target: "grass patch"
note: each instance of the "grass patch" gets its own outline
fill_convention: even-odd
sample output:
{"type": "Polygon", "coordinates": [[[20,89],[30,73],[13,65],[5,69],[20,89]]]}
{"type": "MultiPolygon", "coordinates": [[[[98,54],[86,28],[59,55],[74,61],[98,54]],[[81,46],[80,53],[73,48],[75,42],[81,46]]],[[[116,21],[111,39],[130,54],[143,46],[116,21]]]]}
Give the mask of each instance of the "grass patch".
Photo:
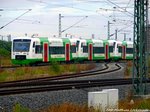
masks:
{"type": "Polygon", "coordinates": [[[131,101],[132,100],[128,101],[128,100],[121,100],[121,101],[119,101],[119,107],[120,109],[129,109],[130,111],[131,109],[143,109],[144,110],[144,109],[149,109],[150,110],[150,99],[144,99],[144,100],[143,99],[135,99],[134,101],[133,100],[131,101]],[[133,102],[132,101],[133,101],[133,102]]]}
{"type": "Polygon", "coordinates": [[[69,103],[62,103],[64,104],[57,105],[53,105],[49,107],[46,109],[41,110],[38,112],[102,112],[98,110],[94,110],[93,108],[88,108],[88,106],[86,105],[81,105],[69,103]]]}
{"type": "Polygon", "coordinates": [[[10,57],[4,57],[0,56],[0,66],[11,66],[12,65],[10,57]]]}
{"type": "Polygon", "coordinates": [[[124,77],[127,78],[131,78],[132,75],[133,63],[132,61],[128,61],[126,67],[125,66],[124,77]]]}
{"type": "Polygon", "coordinates": [[[7,79],[9,76],[10,75],[8,71],[3,71],[1,72],[0,73],[0,80],[1,82],[7,80],[7,79]]]}
{"type": "Polygon", "coordinates": [[[16,106],[13,107],[13,112],[31,112],[31,110],[25,107],[18,103],[14,105],[16,106]]]}
{"type": "Polygon", "coordinates": [[[128,93],[128,94],[125,99],[119,101],[119,109],[122,109],[127,110],[125,109],[129,110],[136,109],[138,110],[139,109],[146,110],[144,109],[149,109],[150,111],[150,99],[136,98],[135,99],[132,91],[131,91],[129,92],[128,93]]]}
{"type": "Polygon", "coordinates": [[[39,77],[56,76],[56,75],[69,74],[79,72],[86,70],[88,70],[93,68],[96,66],[93,64],[69,64],[59,65],[58,63],[54,63],[56,64],[54,65],[39,67],[23,67],[5,70],[0,70],[0,77],[1,75],[0,80],[1,82],[8,81],[18,80],[27,79],[35,78],[39,77]]]}

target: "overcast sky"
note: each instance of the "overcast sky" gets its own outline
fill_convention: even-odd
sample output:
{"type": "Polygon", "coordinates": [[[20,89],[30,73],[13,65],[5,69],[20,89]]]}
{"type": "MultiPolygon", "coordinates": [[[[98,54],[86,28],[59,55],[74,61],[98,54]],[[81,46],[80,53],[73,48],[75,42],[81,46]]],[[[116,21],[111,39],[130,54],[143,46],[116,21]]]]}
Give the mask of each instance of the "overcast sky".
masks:
{"type": "MultiPolygon", "coordinates": [[[[63,17],[61,18],[62,22],[61,21],[62,27],[62,31],[65,30],[62,34],[63,37],[66,33],[73,35],[74,37],[91,38],[91,35],[94,34],[96,39],[97,38],[102,39],[107,39],[107,24],[109,20],[113,24],[110,24],[110,34],[114,34],[116,29],[118,29],[118,40],[123,40],[124,36],[124,33],[126,33],[126,37],[129,38],[133,38],[133,11],[134,3],[133,5],[134,0],[0,0],[0,27],[4,26],[6,26],[1,29],[0,28],[0,33],[1,35],[5,35],[10,34],[14,36],[23,36],[26,32],[29,36],[33,34],[37,34],[40,36],[47,36],[51,37],[54,35],[58,36],[58,32],[59,16],[57,15],[61,14],[63,17]],[[30,8],[31,9],[33,10],[27,12],[30,8]],[[13,20],[18,17],[20,17],[14,21],[13,20]],[[75,25],[74,26],[75,23],[79,23],[75,25]],[[28,12],[26,14],[23,13],[28,12]],[[12,22],[9,24],[7,23],[12,22]],[[68,27],[73,26],[70,28],[68,27]],[[23,14],[25,15],[21,16],[23,14]]],[[[114,39],[114,36],[110,37],[114,39]]]]}

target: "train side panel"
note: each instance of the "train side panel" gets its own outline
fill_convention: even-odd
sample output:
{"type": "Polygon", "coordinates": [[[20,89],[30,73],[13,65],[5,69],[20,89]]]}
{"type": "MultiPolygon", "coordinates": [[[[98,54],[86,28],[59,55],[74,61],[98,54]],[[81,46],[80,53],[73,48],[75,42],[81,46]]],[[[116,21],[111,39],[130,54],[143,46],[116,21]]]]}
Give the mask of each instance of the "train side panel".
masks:
{"type": "Polygon", "coordinates": [[[93,38],[92,42],[93,40],[93,60],[99,60],[97,61],[101,60],[105,60],[105,46],[103,41],[101,40],[94,40],[93,38]]]}
{"type": "Polygon", "coordinates": [[[81,61],[88,60],[88,45],[87,40],[83,39],[82,39],[78,41],[78,60],[81,61]]]}
{"type": "Polygon", "coordinates": [[[126,46],[124,47],[125,51],[124,49],[125,53],[125,58],[122,59],[132,60],[133,58],[133,42],[123,41],[123,46],[126,46]]]}

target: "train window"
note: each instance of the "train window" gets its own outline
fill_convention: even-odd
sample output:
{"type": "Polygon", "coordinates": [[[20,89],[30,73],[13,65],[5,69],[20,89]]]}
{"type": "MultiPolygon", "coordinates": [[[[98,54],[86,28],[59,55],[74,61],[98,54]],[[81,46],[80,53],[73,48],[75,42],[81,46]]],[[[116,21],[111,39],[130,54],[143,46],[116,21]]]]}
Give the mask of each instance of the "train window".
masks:
{"type": "Polygon", "coordinates": [[[115,48],[113,46],[109,46],[109,52],[113,52],[113,48],[115,48]]]}
{"type": "Polygon", "coordinates": [[[77,52],[79,48],[79,46],[80,40],[79,42],[78,40],[76,44],[77,46],[77,52]]]}
{"type": "Polygon", "coordinates": [[[83,46],[83,53],[88,53],[88,46],[83,46]]]}
{"type": "Polygon", "coordinates": [[[35,46],[35,42],[33,42],[33,49],[35,46]]]}
{"type": "Polygon", "coordinates": [[[71,46],[71,47],[70,50],[71,48],[71,53],[76,53],[76,46],[71,46]]]}
{"type": "Polygon", "coordinates": [[[118,52],[121,53],[122,53],[122,46],[118,46],[118,52]]]}
{"type": "Polygon", "coordinates": [[[115,43],[114,41],[113,46],[115,49],[116,42],[115,43]]]}
{"type": "Polygon", "coordinates": [[[83,48],[83,53],[88,53],[88,46],[84,46],[82,42],[81,44],[81,48],[83,48]]]}
{"type": "Polygon", "coordinates": [[[126,53],[129,54],[133,54],[133,48],[126,48],[126,53]]]}
{"type": "Polygon", "coordinates": [[[93,53],[104,53],[104,47],[93,47],[93,53]]]}
{"type": "Polygon", "coordinates": [[[65,47],[61,47],[57,46],[58,47],[49,47],[49,53],[52,54],[65,54],[65,47]]]}
{"type": "Polygon", "coordinates": [[[36,45],[35,48],[35,53],[38,54],[42,53],[43,48],[42,47],[41,45],[36,45]]]}

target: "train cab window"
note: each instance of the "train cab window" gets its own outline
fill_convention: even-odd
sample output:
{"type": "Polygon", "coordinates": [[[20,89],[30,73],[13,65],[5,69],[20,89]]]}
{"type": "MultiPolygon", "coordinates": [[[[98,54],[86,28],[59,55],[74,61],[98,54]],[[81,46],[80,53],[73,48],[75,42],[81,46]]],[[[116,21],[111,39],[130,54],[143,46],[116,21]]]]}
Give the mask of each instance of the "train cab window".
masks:
{"type": "Polygon", "coordinates": [[[133,54],[133,48],[126,48],[126,53],[129,54],[133,54]]]}
{"type": "Polygon", "coordinates": [[[38,54],[42,53],[43,48],[42,47],[41,45],[36,45],[35,48],[35,53],[38,54]]]}
{"type": "Polygon", "coordinates": [[[93,53],[104,53],[104,47],[93,47],[93,53]]]}
{"type": "Polygon", "coordinates": [[[71,53],[76,53],[76,46],[71,46],[70,49],[71,49],[71,53]]]}
{"type": "Polygon", "coordinates": [[[29,52],[31,40],[27,39],[16,39],[14,40],[13,41],[13,51],[16,52],[29,52]]]}
{"type": "Polygon", "coordinates": [[[65,54],[65,47],[55,46],[56,47],[51,46],[50,48],[49,46],[49,53],[52,54],[65,54]]]}

